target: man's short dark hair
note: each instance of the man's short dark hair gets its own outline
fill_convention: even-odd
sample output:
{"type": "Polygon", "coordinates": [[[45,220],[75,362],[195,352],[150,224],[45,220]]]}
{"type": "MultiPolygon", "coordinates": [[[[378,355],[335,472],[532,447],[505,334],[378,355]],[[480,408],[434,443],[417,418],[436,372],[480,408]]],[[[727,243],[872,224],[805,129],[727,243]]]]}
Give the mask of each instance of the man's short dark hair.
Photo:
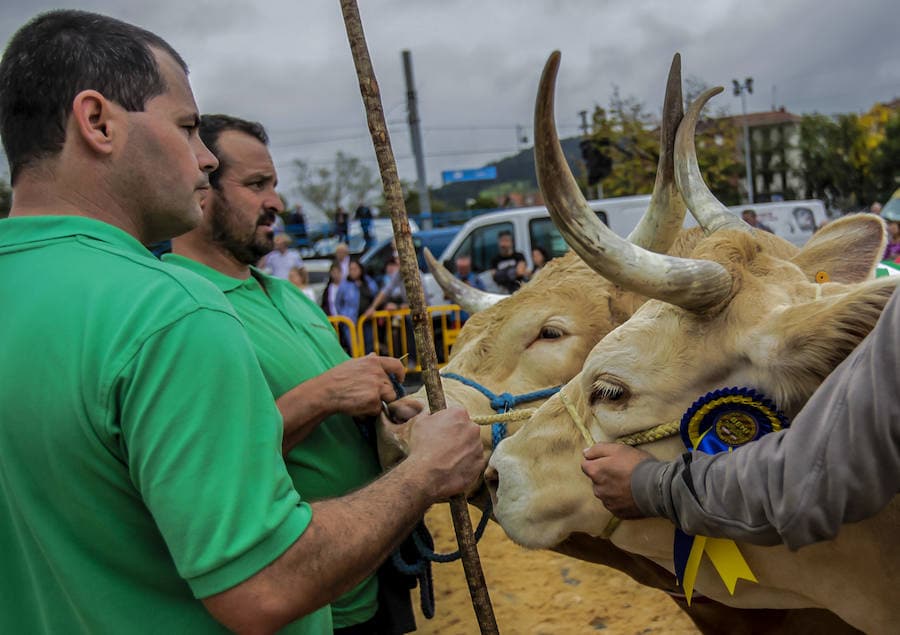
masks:
{"type": "Polygon", "coordinates": [[[209,180],[211,187],[218,189],[220,178],[226,167],[227,159],[220,151],[218,143],[220,135],[224,132],[230,130],[242,132],[255,138],[265,145],[269,144],[269,139],[264,127],[259,123],[221,114],[205,114],[201,116],[199,131],[200,138],[210,151],[215,155],[219,162],[218,168],[213,172],[209,174],[209,180]]]}
{"type": "Polygon", "coordinates": [[[60,10],[41,14],[19,29],[7,47],[0,62],[0,134],[10,166],[12,184],[24,167],[59,153],[65,141],[67,119],[71,112],[74,97],[81,91],[93,89],[130,112],[143,110],[148,100],[165,92],[166,88],[151,47],[167,52],[187,74],[186,64],[173,48],[158,36],[146,30],[103,15],[74,10],[60,10]]]}
{"type": "Polygon", "coordinates": [[[503,237],[506,236],[512,238],[512,232],[508,230],[501,230],[497,235],[498,240],[503,237]]]}

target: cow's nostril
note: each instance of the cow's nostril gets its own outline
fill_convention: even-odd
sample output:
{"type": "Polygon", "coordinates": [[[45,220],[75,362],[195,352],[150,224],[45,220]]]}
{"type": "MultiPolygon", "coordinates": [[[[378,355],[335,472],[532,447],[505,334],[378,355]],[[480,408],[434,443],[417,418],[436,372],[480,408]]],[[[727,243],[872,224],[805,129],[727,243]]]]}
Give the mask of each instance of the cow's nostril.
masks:
{"type": "Polygon", "coordinates": [[[487,486],[495,492],[499,485],[499,474],[497,470],[492,466],[488,466],[484,473],[484,480],[487,486]]]}

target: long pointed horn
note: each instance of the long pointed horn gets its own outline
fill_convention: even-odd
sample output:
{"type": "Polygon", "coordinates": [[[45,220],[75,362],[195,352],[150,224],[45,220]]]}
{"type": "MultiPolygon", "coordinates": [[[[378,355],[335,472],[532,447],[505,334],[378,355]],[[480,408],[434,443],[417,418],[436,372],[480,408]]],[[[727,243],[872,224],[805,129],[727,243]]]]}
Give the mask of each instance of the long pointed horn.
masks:
{"type": "Polygon", "coordinates": [[[617,236],[599,220],[582,195],[564,157],[554,123],[554,90],[560,55],[557,50],[548,58],[541,80],[535,110],[535,151],[538,182],[551,216],[568,244],[596,271],[610,280],[635,292],[671,303],[692,311],[700,311],[716,305],[730,293],[732,279],[724,267],[711,261],[676,258],[647,251],[617,236]]]}
{"type": "Polygon", "coordinates": [[[457,278],[435,259],[428,248],[424,248],[423,253],[429,268],[436,281],[448,297],[465,311],[470,314],[485,310],[508,296],[490,293],[477,289],[465,283],[457,278]]]}
{"type": "Polygon", "coordinates": [[[701,111],[710,98],[723,91],[723,87],[714,87],[703,92],[690,106],[677,132],[675,146],[675,177],[677,185],[692,214],[707,235],[721,229],[733,229],[752,232],[752,228],[736,216],[730,213],[724,205],[716,199],[707,186],[700,172],[696,154],[695,139],[696,125],[701,111]]]}
{"type": "Polygon", "coordinates": [[[667,80],[660,131],[660,152],[655,183],[649,207],[637,226],[628,236],[628,240],[637,245],[658,253],[665,253],[671,247],[683,224],[685,212],[685,204],[676,186],[674,171],[675,140],[677,130],[684,114],[682,93],[681,58],[677,52],[673,58],[667,80]]]}

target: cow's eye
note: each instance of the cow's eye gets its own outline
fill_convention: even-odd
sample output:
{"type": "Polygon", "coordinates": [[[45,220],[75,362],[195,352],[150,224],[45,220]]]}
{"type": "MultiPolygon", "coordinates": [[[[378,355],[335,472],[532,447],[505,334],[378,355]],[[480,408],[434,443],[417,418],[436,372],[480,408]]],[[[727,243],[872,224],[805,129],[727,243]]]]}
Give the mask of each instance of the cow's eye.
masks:
{"type": "Polygon", "coordinates": [[[626,396],[626,390],[620,385],[605,381],[598,380],[594,383],[591,395],[591,403],[597,403],[601,402],[610,403],[614,403],[622,401],[626,396]]]}
{"type": "Polygon", "coordinates": [[[548,340],[561,338],[563,336],[563,332],[559,329],[554,327],[548,326],[544,326],[541,330],[540,335],[540,339],[544,339],[548,340]]]}

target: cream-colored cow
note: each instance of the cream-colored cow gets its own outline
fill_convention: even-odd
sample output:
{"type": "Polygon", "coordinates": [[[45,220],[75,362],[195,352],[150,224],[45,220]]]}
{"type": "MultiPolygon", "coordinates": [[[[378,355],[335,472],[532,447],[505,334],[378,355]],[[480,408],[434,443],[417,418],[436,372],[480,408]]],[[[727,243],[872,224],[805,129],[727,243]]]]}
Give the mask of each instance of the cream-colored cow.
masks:
{"type": "MultiPolygon", "coordinates": [[[[709,234],[685,260],[645,252],[617,238],[586,213],[587,205],[563,179],[541,184],[548,206],[567,241],[597,271],[626,288],[658,299],[645,303],[631,319],[604,338],[589,355],[581,373],[537,411],[530,422],[496,448],[487,475],[495,497],[495,515],[511,539],[533,548],[553,547],[574,533],[601,535],[613,517],[592,494],[591,485],[580,469],[581,452],[586,442],[575,421],[585,424],[594,440],[614,440],[679,418],[697,397],[723,386],[749,386],[769,395],[789,417],[797,412],[820,382],[872,328],[896,283],[895,279],[870,280],[885,240],[883,223],[871,214],[834,221],[793,257],[785,257],[779,238],[751,230],[716,201],[704,184],[695,159],[693,135],[701,107],[716,91],[708,91],[691,107],[679,129],[676,145],[676,179],[688,207],[709,234]],[[809,281],[823,271],[832,282],[821,284],[809,281]]],[[[822,607],[832,610],[852,625],[869,633],[894,633],[900,621],[900,506],[896,501],[871,520],[843,527],[838,539],[792,552],[783,547],[740,546],[760,584],[740,582],[732,597],[704,558],[695,588],[706,596],[735,607],[774,608],[822,607]]],[[[624,550],[646,556],[673,572],[673,526],[666,520],[625,521],[611,533],[611,542],[624,550]]],[[[685,450],[678,436],[643,446],[661,459],[675,458],[685,450]]],[[[539,171],[558,175],[561,157],[558,145],[538,157],[539,171]]],[[[542,83],[546,115],[552,120],[552,85],[556,69],[551,64],[542,83]]]]}

